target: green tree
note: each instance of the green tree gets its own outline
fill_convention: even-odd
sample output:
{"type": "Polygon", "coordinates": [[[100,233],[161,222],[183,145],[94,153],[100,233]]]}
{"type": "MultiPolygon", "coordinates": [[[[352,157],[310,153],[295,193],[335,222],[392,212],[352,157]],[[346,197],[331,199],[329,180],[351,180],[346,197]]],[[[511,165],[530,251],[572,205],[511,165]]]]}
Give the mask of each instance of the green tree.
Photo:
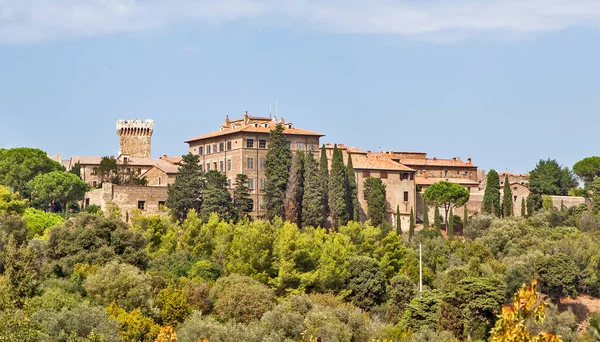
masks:
{"type": "Polygon", "coordinates": [[[380,178],[369,177],[364,180],[364,197],[367,202],[367,215],[373,225],[378,226],[384,222],[387,207],[386,194],[386,186],[380,178]]]}
{"type": "Polygon", "coordinates": [[[513,216],[513,203],[512,192],[511,187],[509,183],[508,175],[505,177],[503,193],[502,210],[503,217],[508,217],[513,216]]]}
{"type": "Polygon", "coordinates": [[[463,207],[463,236],[464,234],[464,230],[468,228],[467,227],[469,219],[467,204],[466,203],[463,207]]]}
{"type": "Polygon", "coordinates": [[[385,300],[386,290],[386,277],[377,263],[374,259],[364,256],[353,257],[349,261],[349,277],[348,288],[351,292],[349,297],[354,305],[368,311],[376,305],[380,304],[385,300]]]}
{"type": "Polygon", "coordinates": [[[569,256],[563,253],[556,253],[546,258],[544,262],[539,265],[537,271],[540,277],[541,289],[544,293],[548,294],[555,304],[560,304],[560,298],[563,296],[569,295],[573,297],[577,297],[577,289],[576,287],[580,272],[579,269],[569,256]]]}
{"type": "Polygon", "coordinates": [[[305,159],[303,151],[298,151],[293,157],[285,197],[285,219],[298,225],[298,226],[302,226],[301,220],[302,210],[302,201],[304,192],[305,172],[305,159]]]}
{"type": "Polygon", "coordinates": [[[574,177],[573,172],[567,167],[563,167],[555,160],[548,159],[546,160],[540,160],[534,169],[530,172],[529,187],[532,192],[545,195],[558,195],[567,196],[570,189],[577,187],[577,182],[574,177]]]}
{"type": "Polygon", "coordinates": [[[106,156],[102,157],[99,166],[93,169],[93,173],[100,176],[101,182],[113,182],[117,178],[118,170],[117,160],[113,157],[106,156]]]}
{"type": "Polygon", "coordinates": [[[184,290],[175,288],[170,286],[159,291],[156,297],[156,303],[160,311],[161,320],[163,325],[171,326],[175,326],[178,324],[183,322],[191,313],[191,308],[188,301],[188,297],[184,290]]]}
{"type": "Polygon", "coordinates": [[[423,194],[423,199],[429,203],[437,203],[436,206],[439,205],[443,206],[445,210],[445,222],[448,223],[448,215],[450,209],[457,205],[463,205],[469,200],[470,194],[467,189],[458,184],[444,181],[435,183],[428,187],[423,194]]]}
{"type": "Polygon", "coordinates": [[[14,192],[25,193],[26,188],[26,184],[40,174],[49,173],[53,171],[64,171],[64,169],[58,162],[51,160],[42,150],[31,148],[13,148],[11,149],[0,149],[0,184],[6,185],[14,192]]]}
{"type": "Polygon", "coordinates": [[[68,172],[73,174],[80,178],[81,178],[81,166],[79,162],[75,163],[68,172]]]}
{"type": "Polygon", "coordinates": [[[118,334],[122,337],[124,341],[129,342],[137,341],[144,342],[154,342],[160,330],[160,326],[154,322],[152,318],[144,316],[139,308],[129,312],[117,306],[114,301],[110,306],[106,307],[105,310],[109,317],[118,321],[119,330],[118,334]]]}
{"type": "MultiPolygon", "coordinates": [[[[312,152],[309,152],[305,162],[305,171],[304,194],[302,201],[302,208],[301,221],[304,226],[310,226],[315,227],[324,226],[326,218],[323,197],[325,193],[323,190],[323,183],[317,161],[316,161],[312,152]]],[[[326,158],[324,162],[328,162],[326,158]]]]}
{"type": "Polygon", "coordinates": [[[439,205],[436,203],[434,203],[434,228],[437,230],[441,229],[441,226],[442,218],[439,211],[439,205]]]}
{"type": "Polygon", "coordinates": [[[426,229],[424,230],[429,229],[430,222],[429,221],[429,208],[427,204],[428,203],[423,203],[423,228],[426,229]]]}
{"type": "Polygon", "coordinates": [[[216,213],[222,219],[228,221],[233,219],[233,204],[230,193],[227,188],[227,179],[225,175],[216,170],[211,170],[205,173],[206,183],[202,197],[203,197],[200,213],[201,218],[206,221],[212,213],[216,213]]]}
{"type": "Polygon", "coordinates": [[[236,176],[233,194],[233,199],[234,207],[239,218],[240,219],[247,217],[253,208],[253,201],[250,197],[249,189],[248,184],[248,176],[244,174],[237,174],[236,176]]]}
{"type": "Polygon", "coordinates": [[[198,155],[190,153],[184,155],[179,165],[177,174],[174,183],[168,185],[168,197],[166,202],[166,206],[171,209],[174,218],[180,221],[184,220],[188,212],[193,208],[198,214],[201,210],[202,202],[202,194],[205,187],[204,176],[198,155]]]}
{"type": "Polygon", "coordinates": [[[323,208],[323,217],[327,220],[330,214],[329,199],[329,176],[330,178],[328,161],[325,144],[323,144],[320,151],[319,170],[320,185],[322,193],[321,197],[323,202],[322,206],[323,208]]]}
{"type": "Polygon", "coordinates": [[[413,209],[411,206],[411,209],[409,219],[409,241],[411,241],[414,235],[415,226],[413,209]]]}
{"type": "Polygon", "coordinates": [[[329,206],[331,213],[333,227],[337,228],[344,225],[348,222],[349,216],[348,214],[349,210],[347,203],[348,195],[347,196],[348,186],[347,170],[344,164],[342,151],[335,144],[334,147],[332,161],[331,172],[329,180],[329,206]]]}
{"type": "Polygon", "coordinates": [[[589,187],[592,193],[592,211],[595,215],[596,214],[600,213],[600,177],[595,177],[591,183],[590,183],[589,187]]]}
{"type": "Polygon", "coordinates": [[[500,218],[501,213],[500,200],[500,195],[499,188],[500,190],[499,178],[498,173],[493,169],[488,172],[486,180],[486,186],[484,194],[482,205],[484,213],[492,214],[500,218]]]}
{"type": "Polygon", "coordinates": [[[350,152],[348,152],[347,169],[348,188],[347,193],[348,198],[347,203],[349,210],[349,220],[354,221],[359,221],[359,210],[358,193],[356,181],[356,177],[350,152]]]}
{"type": "Polygon", "coordinates": [[[277,124],[275,128],[270,133],[270,141],[265,161],[265,173],[266,179],[264,189],[264,205],[267,219],[271,220],[277,217],[285,218],[285,213],[284,198],[289,177],[290,169],[292,161],[292,153],[283,133],[284,129],[283,124],[277,124]]]}
{"type": "Polygon", "coordinates": [[[453,238],[455,234],[454,229],[454,219],[453,210],[454,209],[450,208],[449,217],[449,219],[447,223],[447,235],[449,239],[452,239],[453,238]]]}
{"type": "Polygon", "coordinates": [[[27,298],[33,297],[36,293],[38,289],[39,270],[36,267],[36,261],[37,257],[35,251],[23,245],[19,246],[10,234],[4,254],[4,274],[0,284],[0,308],[5,310],[10,309],[21,308],[27,298]]]}
{"type": "Polygon", "coordinates": [[[586,190],[590,186],[595,177],[600,177],[600,156],[591,156],[583,159],[574,164],[573,168],[573,172],[584,182],[586,190]]]}
{"type": "Polygon", "coordinates": [[[400,212],[399,205],[397,205],[396,214],[396,234],[400,236],[402,235],[401,221],[401,217],[400,212]]]}
{"type": "Polygon", "coordinates": [[[87,184],[80,178],[73,174],[62,171],[54,171],[49,173],[43,174],[37,176],[26,185],[33,199],[45,205],[52,203],[59,203],[62,209],[66,210],[68,202],[82,199],[88,188],[87,184]]]}
{"type": "Polygon", "coordinates": [[[10,215],[15,214],[22,215],[29,206],[29,201],[26,199],[21,200],[19,193],[12,192],[9,187],[0,185],[0,214],[8,214],[10,215]]]}
{"type": "Polygon", "coordinates": [[[251,321],[260,319],[264,313],[270,310],[275,306],[276,300],[274,292],[269,288],[251,278],[245,278],[241,281],[231,281],[226,277],[218,279],[215,285],[221,291],[211,291],[211,295],[215,300],[215,311],[220,318],[224,320],[233,320],[246,323],[251,321]]]}
{"type": "Polygon", "coordinates": [[[521,206],[521,217],[525,217],[526,215],[526,206],[525,197],[522,197],[521,206]]]}
{"type": "Polygon", "coordinates": [[[418,288],[416,284],[409,278],[403,275],[397,275],[390,280],[390,284],[388,292],[389,298],[386,304],[386,317],[390,322],[395,323],[401,319],[401,316],[412,299],[416,297],[418,288]]]}
{"type": "Polygon", "coordinates": [[[24,213],[23,218],[30,233],[30,237],[41,236],[45,233],[47,229],[57,225],[61,225],[64,221],[63,217],[59,215],[32,208],[27,208],[24,213]]]}

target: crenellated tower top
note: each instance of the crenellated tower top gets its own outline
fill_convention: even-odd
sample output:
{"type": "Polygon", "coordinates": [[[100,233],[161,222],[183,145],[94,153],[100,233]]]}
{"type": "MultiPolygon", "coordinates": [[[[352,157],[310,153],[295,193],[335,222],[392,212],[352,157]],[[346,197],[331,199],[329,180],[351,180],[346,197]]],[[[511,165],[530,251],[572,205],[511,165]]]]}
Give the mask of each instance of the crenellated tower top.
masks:
{"type": "Polygon", "coordinates": [[[135,120],[118,120],[116,126],[120,141],[120,149],[119,154],[127,155],[131,157],[148,158],[151,156],[151,138],[154,128],[154,124],[153,120],[141,120],[137,119],[135,120]]]}

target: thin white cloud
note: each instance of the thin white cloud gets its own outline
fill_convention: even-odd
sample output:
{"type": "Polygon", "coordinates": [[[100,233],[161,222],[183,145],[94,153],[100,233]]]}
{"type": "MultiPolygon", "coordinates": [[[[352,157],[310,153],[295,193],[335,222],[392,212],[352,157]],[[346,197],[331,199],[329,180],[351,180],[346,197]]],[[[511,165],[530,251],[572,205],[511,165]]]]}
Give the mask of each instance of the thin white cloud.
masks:
{"type": "Polygon", "coordinates": [[[600,23],[600,0],[356,0],[0,0],[0,43],[22,43],[76,37],[169,29],[173,26],[183,23],[190,25],[198,24],[223,25],[234,22],[240,22],[250,25],[266,25],[292,27],[347,34],[383,34],[416,37],[470,36],[489,33],[513,36],[556,31],[576,26],[598,27],[600,23]]]}

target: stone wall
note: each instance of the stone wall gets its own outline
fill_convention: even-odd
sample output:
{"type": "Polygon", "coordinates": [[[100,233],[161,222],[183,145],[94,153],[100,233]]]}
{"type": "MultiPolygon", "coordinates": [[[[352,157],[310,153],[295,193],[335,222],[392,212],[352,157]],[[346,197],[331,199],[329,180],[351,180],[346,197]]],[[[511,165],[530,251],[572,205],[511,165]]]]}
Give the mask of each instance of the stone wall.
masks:
{"type": "Polygon", "coordinates": [[[119,154],[123,154],[135,158],[151,158],[151,138],[153,133],[154,125],[153,120],[148,120],[144,121],[140,120],[117,120],[117,133],[120,139],[120,143],[119,154]]]}
{"type": "Polygon", "coordinates": [[[99,205],[104,212],[106,209],[106,204],[111,201],[118,205],[125,219],[126,213],[135,208],[140,208],[144,214],[149,215],[159,213],[159,205],[167,201],[167,186],[121,186],[108,183],[103,183],[102,189],[96,189],[86,193],[84,198],[84,206],[91,205],[99,205]]]}

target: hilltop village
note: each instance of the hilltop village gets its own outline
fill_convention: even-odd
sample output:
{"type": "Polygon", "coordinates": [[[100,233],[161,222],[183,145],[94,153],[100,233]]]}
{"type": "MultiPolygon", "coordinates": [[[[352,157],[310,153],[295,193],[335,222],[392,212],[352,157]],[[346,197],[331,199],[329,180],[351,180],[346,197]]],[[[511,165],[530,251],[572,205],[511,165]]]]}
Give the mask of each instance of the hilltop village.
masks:
{"type": "MultiPolygon", "coordinates": [[[[402,225],[409,226],[411,208],[415,225],[423,224],[425,206],[422,196],[425,190],[433,184],[443,181],[459,184],[469,191],[469,200],[465,205],[456,207],[453,214],[463,216],[465,208],[469,215],[481,213],[486,184],[486,171],[478,168],[469,157],[463,160],[459,157],[446,158],[428,157],[427,152],[393,151],[364,151],[343,142],[334,145],[343,152],[344,164],[351,155],[356,180],[359,209],[359,221],[364,222],[367,218],[367,203],[363,190],[364,180],[371,177],[381,179],[386,189],[386,219],[394,226],[399,216],[402,225]]],[[[263,201],[265,177],[265,159],[269,144],[269,133],[278,123],[284,127],[283,133],[292,152],[312,153],[318,161],[323,145],[331,168],[334,144],[323,142],[325,134],[298,127],[283,118],[250,116],[247,111],[241,118],[231,120],[228,116],[217,130],[186,140],[189,152],[199,156],[203,170],[219,170],[227,179],[227,188],[232,192],[236,174],[245,174],[248,178],[248,188],[252,203],[251,216],[259,218],[265,215],[263,201]]],[[[99,170],[103,156],[75,156],[63,161],[59,155],[53,157],[69,170],[76,166],[80,169],[81,178],[93,189],[85,194],[82,207],[96,205],[105,210],[108,202],[118,205],[124,218],[135,208],[146,214],[158,213],[167,200],[167,187],[175,181],[181,156],[162,156],[158,158],[151,158],[152,136],[155,128],[153,120],[118,120],[116,127],[120,147],[114,161],[123,172],[145,180],[141,184],[115,184],[106,180],[99,170]]],[[[519,217],[523,211],[522,207],[530,193],[528,186],[529,174],[499,173],[500,191],[502,197],[505,182],[509,181],[512,197],[512,213],[519,217]]],[[[582,196],[551,196],[553,206],[576,206],[586,202],[582,196]]],[[[428,207],[428,217],[434,217],[434,207],[428,207]]]]}

